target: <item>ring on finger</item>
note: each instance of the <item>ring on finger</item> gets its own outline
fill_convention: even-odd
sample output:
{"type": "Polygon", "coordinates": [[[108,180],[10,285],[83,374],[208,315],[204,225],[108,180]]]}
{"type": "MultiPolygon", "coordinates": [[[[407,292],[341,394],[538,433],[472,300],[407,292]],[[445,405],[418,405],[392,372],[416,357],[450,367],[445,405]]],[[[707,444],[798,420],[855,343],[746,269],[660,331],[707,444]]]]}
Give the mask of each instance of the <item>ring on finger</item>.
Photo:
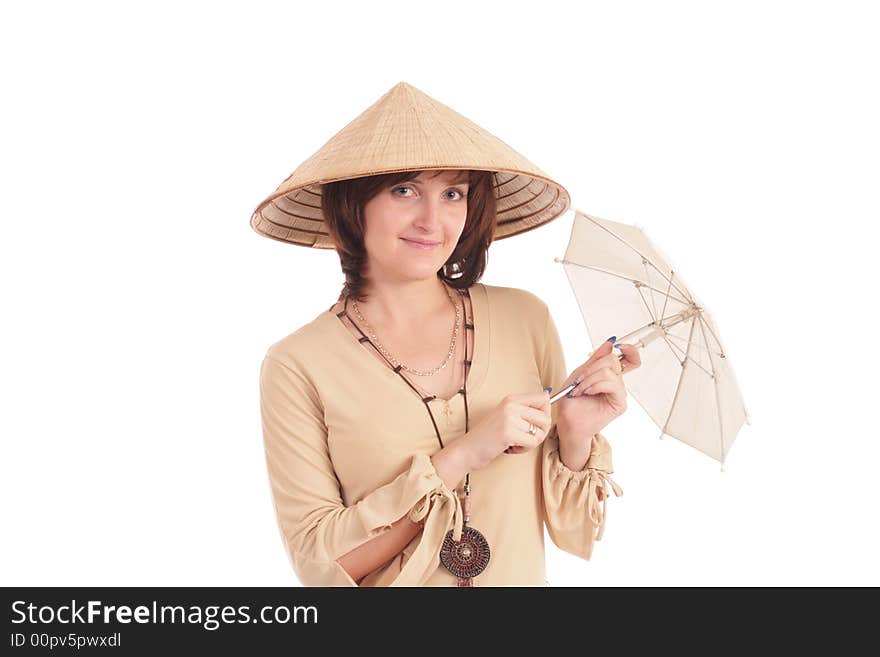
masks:
{"type": "Polygon", "coordinates": [[[530,421],[529,426],[528,433],[533,436],[537,433],[537,431],[538,427],[532,423],[530,421]]]}

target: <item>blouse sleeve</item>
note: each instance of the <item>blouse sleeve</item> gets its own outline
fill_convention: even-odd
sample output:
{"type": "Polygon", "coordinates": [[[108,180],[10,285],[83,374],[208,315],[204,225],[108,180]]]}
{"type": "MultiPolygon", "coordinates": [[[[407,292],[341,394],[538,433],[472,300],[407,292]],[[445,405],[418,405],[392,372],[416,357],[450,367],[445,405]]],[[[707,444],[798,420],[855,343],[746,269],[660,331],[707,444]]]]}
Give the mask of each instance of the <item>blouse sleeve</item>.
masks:
{"type": "MultiPolygon", "coordinates": [[[[601,540],[604,530],[606,511],[605,507],[609,485],[617,497],[624,492],[608,475],[613,472],[610,444],[600,432],[592,438],[591,454],[583,470],[573,472],[560,459],[557,426],[558,404],[551,406],[552,427],[542,446],[542,474],[545,520],[550,537],[560,549],[588,560],[592,553],[594,541],[601,540]]],[[[568,376],[560,337],[548,308],[543,304],[545,316],[543,340],[538,340],[540,374],[543,387],[559,387],[568,376]]]]}
{"type": "Polygon", "coordinates": [[[289,367],[267,353],[261,366],[260,377],[261,412],[266,460],[276,516],[293,569],[303,586],[358,586],[336,559],[388,530],[394,522],[406,516],[423,526],[421,539],[418,546],[390,586],[420,586],[437,569],[438,554],[447,530],[452,527],[459,539],[463,522],[460,501],[437,474],[429,455],[416,453],[407,469],[390,481],[367,494],[355,504],[345,507],[329,452],[322,405],[316,389],[301,367],[289,367]]]}

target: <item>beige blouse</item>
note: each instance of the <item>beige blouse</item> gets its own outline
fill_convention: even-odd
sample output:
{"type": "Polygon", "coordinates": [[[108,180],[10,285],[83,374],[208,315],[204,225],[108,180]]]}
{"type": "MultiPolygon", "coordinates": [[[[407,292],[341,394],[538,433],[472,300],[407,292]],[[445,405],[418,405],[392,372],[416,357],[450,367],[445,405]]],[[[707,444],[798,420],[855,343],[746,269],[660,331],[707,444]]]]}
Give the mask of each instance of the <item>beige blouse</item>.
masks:
{"type": "MultiPolygon", "coordinates": [[[[260,372],[261,411],[268,472],[279,526],[294,571],[304,586],[358,586],[335,560],[382,533],[403,516],[425,523],[421,531],[400,553],[361,580],[360,586],[457,586],[457,578],[440,563],[439,552],[448,529],[459,539],[463,520],[460,499],[435,472],[430,456],[440,449],[431,419],[420,395],[357,340],[337,315],[328,310],[268,348],[260,372]]],[[[488,540],[492,556],[486,569],[472,580],[474,586],[546,586],[543,524],[557,547],[590,560],[594,541],[602,538],[609,484],[617,496],[623,492],[607,475],[612,473],[611,446],[600,433],[593,437],[591,457],[583,471],[570,471],[559,458],[556,428],[558,403],[552,406],[553,427],[541,447],[522,454],[503,453],[482,469],[471,472],[471,525],[488,540]]],[[[568,375],[559,335],[546,304],[529,291],[477,283],[469,289],[473,307],[474,345],[467,382],[468,421],[471,429],[507,395],[537,391],[551,386],[557,391],[568,375]]],[[[438,398],[428,402],[445,446],[465,433],[464,399],[460,393],[448,401],[438,398]]]]}

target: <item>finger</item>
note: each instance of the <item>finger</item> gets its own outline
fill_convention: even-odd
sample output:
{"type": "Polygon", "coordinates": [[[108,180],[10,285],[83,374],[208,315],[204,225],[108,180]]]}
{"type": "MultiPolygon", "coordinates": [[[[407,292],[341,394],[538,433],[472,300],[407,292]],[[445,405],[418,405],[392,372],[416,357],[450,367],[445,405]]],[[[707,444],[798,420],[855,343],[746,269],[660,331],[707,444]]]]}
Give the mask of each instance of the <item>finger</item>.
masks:
{"type": "Polygon", "coordinates": [[[621,364],[627,372],[631,371],[641,365],[640,350],[634,345],[626,344],[622,344],[619,348],[623,357],[621,364]]]}
{"type": "Polygon", "coordinates": [[[593,371],[597,370],[603,367],[607,367],[618,373],[621,371],[621,361],[617,354],[611,353],[597,360],[592,367],[593,371]]]}
{"type": "MultiPolygon", "coordinates": [[[[578,384],[582,382],[586,375],[586,371],[583,371],[583,366],[580,366],[572,372],[559,389],[563,390],[567,389],[570,385],[574,384],[578,384]]],[[[571,396],[571,390],[566,396],[571,396]]]]}
{"type": "Polygon", "coordinates": [[[537,424],[523,420],[521,428],[514,438],[516,445],[526,449],[532,449],[543,441],[547,432],[537,424]],[[534,435],[528,431],[534,426],[534,435]]]}
{"type": "Polygon", "coordinates": [[[525,440],[532,440],[540,435],[542,431],[541,427],[535,423],[524,419],[523,418],[521,430],[525,436],[525,440]],[[529,432],[533,426],[536,427],[534,435],[529,432]]]}
{"type": "Polygon", "coordinates": [[[569,393],[568,397],[576,397],[583,394],[583,392],[587,387],[604,378],[610,378],[614,376],[619,376],[619,374],[613,370],[611,366],[603,366],[596,369],[592,369],[586,373],[581,382],[569,393]]]}
{"type": "Polygon", "coordinates": [[[604,342],[594,351],[583,365],[584,368],[594,365],[597,361],[606,356],[613,353],[613,341],[610,339],[604,342]]]}
{"type": "Polygon", "coordinates": [[[545,389],[540,392],[534,393],[526,393],[509,396],[516,402],[533,408],[542,409],[546,406],[549,406],[549,401],[550,395],[545,389]]]}
{"type": "Polygon", "coordinates": [[[576,368],[572,372],[559,389],[563,389],[575,381],[581,382],[588,371],[592,371],[593,366],[597,361],[613,352],[613,344],[610,340],[606,340],[603,344],[598,347],[585,362],[576,368]]]}
{"type": "Polygon", "coordinates": [[[552,425],[552,420],[550,416],[537,409],[527,406],[521,406],[521,422],[518,427],[519,431],[507,438],[512,442],[504,451],[509,454],[517,454],[531,449],[545,439],[552,425]],[[529,433],[532,424],[538,428],[534,435],[529,433]]]}
{"type": "Polygon", "coordinates": [[[590,395],[594,395],[602,393],[609,394],[621,406],[625,401],[625,389],[615,381],[604,379],[592,384],[583,394],[590,395]]]}
{"type": "Polygon", "coordinates": [[[552,419],[550,415],[538,409],[528,407],[524,407],[521,416],[524,422],[524,429],[526,432],[529,428],[529,423],[536,425],[539,429],[539,431],[549,431],[552,423],[552,419]]]}
{"type": "Polygon", "coordinates": [[[599,383],[605,381],[616,381],[621,375],[608,367],[604,367],[586,376],[580,385],[572,391],[571,396],[574,397],[585,394],[587,390],[599,383]]]}

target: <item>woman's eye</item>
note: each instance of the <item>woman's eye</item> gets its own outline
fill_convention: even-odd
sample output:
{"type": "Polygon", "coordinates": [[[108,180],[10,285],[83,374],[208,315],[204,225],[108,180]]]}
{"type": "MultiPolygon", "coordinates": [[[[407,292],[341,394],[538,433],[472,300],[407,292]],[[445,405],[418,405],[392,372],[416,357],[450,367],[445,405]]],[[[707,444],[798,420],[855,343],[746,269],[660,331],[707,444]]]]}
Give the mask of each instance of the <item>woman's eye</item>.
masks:
{"type": "MultiPolygon", "coordinates": [[[[448,193],[457,194],[459,196],[453,196],[451,200],[459,200],[467,197],[467,193],[457,188],[448,190],[448,193]]],[[[403,185],[393,188],[392,193],[396,195],[407,196],[410,196],[406,194],[396,194],[399,192],[405,190],[413,191],[412,187],[403,185]]]]}

